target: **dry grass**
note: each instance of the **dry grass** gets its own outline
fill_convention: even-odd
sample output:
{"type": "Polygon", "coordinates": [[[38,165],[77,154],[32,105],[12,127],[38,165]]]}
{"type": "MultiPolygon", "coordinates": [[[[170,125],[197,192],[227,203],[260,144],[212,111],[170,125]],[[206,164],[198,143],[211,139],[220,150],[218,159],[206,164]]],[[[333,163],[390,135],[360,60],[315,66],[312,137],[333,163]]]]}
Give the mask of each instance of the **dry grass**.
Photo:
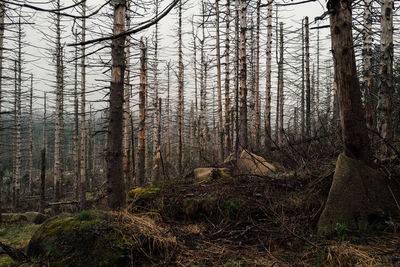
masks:
{"type": "Polygon", "coordinates": [[[117,224],[124,231],[124,235],[132,236],[136,244],[136,247],[140,249],[141,253],[146,256],[147,260],[152,261],[157,260],[158,264],[170,262],[177,252],[179,247],[176,238],[172,235],[167,227],[161,226],[161,219],[158,214],[154,213],[140,214],[133,214],[126,212],[110,212],[109,217],[112,222],[117,224]]]}

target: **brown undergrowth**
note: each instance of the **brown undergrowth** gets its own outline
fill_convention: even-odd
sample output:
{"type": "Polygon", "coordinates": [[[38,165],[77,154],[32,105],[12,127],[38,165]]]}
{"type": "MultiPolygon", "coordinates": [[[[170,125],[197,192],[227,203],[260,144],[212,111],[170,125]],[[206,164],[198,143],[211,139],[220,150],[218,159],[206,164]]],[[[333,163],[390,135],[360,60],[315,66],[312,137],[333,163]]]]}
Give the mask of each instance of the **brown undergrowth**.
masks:
{"type": "Polygon", "coordinates": [[[206,181],[183,180],[169,181],[155,184],[150,187],[152,192],[157,192],[151,199],[144,202],[139,198],[134,199],[130,207],[130,213],[149,211],[159,213],[163,223],[169,225],[172,235],[176,237],[180,250],[174,264],[181,266],[400,266],[400,223],[394,219],[382,222],[365,232],[351,230],[345,225],[338,225],[334,233],[328,237],[321,237],[316,234],[316,226],[331,185],[335,162],[331,162],[320,168],[312,168],[317,171],[285,172],[268,176],[233,176],[215,177],[206,181]]]}

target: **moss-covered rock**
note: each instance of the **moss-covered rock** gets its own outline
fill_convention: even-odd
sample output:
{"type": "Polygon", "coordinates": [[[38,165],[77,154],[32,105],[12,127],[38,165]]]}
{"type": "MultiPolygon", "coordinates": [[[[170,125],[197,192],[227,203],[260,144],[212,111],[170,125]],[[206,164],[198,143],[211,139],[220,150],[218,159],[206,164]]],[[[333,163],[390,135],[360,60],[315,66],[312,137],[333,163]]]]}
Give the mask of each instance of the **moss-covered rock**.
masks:
{"type": "Polygon", "coordinates": [[[228,168],[215,168],[209,167],[211,168],[198,168],[194,169],[194,175],[195,179],[201,181],[214,180],[216,179],[229,177],[228,170],[229,172],[228,168]]]}
{"type": "Polygon", "coordinates": [[[49,218],[47,215],[42,214],[38,212],[27,212],[23,214],[26,218],[27,218],[28,222],[38,224],[42,224],[45,220],[49,218]]]}
{"type": "Polygon", "coordinates": [[[147,186],[149,187],[140,187],[133,189],[132,190],[128,192],[128,197],[134,201],[136,203],[141,203],[155,200],[158,196],[160,192],[160,188],[151,186],[147,186]]]}
{"type": "Polygon", "coordinates": [[[38,230],[34,235],[29,243],[27,251],[30,258],[45,262],[49,262],[51,266],[126,266],[133,262],[137,262],[146,255],[152,255],[169,254],[158,247],[155,254],[153,248],[147,244],[166,243],[168,248],[176,246],[176,242],[174,238],[167,235],[164,238],[160,233],[164,232],[149,218],[140,218],[132,215],[115,213],[109,213],[97,211],[85,211],[77,215],[71,217],[59,216],[48,219],[38,230]]]}

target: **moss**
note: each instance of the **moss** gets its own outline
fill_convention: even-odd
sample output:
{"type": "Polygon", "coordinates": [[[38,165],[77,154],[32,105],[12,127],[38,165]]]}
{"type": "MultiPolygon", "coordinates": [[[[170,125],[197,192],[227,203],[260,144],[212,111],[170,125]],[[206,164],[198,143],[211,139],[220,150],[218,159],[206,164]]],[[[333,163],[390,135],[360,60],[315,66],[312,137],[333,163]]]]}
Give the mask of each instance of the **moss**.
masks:
{"type": "Polygon", "coordinates": [[[156,187],[148,186],[150,187],[139,187],[130,191],[128,194],[128,196],[136,202],[142,202],[151,201],[155,199],[156,199],[160,192],[160,188],[156,187]]]}
{"type": "Polygon", "coordinates": [[[243,207],[245,202],[240,199],[235,198],[231,198],[222,202],[221,208],[224,216],[232,218],[236,218],[243,207]]]}
{"type": "Polygon", "coordinates": [[[104,214],[97,212],[87,212],[81,213],[74,217],[64,218],[56,218],[48,221],[35,233],[30,242],[28,248],[28,255],[33,258],[44,261],[49,261],[52,266],[105,266],[125,264],[128,258],[128,247],[132,244],[126,241],[121,232],[116,227],[105,220],[104,214]]]}
{"type": "Polygon", "coordinates": [[[10,265],[14,264],[14,262],[8,255],[0,255],[0,267],[5,267],[12,266],[10,265]]]}
{"type": "Polygon", "coordinates": [[[183,212],[187,217],[192,218],[197,218],[203,216],[208,216],[212,215],[212,214],[215,209],[216,205],[216,201],[213,197],[207,196],[203,196],[205,197],[200,197],[188,198],[183,201],[183,206],[182,208],[183,212]]]}
{"type": "Polygon", "coordinates": [[[34,233],[39,227],[39,225],[33,224],[2,224],[0,227],[0,241],[5,243],[13,247],[18,248],[22,248],[26,246],[34,233]]]}

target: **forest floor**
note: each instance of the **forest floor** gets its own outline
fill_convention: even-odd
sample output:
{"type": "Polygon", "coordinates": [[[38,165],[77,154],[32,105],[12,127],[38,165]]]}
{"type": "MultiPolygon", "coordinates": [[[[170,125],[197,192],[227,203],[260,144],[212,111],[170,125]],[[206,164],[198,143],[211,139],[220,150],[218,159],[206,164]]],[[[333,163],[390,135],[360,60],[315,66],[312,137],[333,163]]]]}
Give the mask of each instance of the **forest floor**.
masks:
{"type": "MultiPolygon", "coordinates": [[[[139,188],[130,192],[130,204],[127,212],[149,216],[175,236],[178,244],[171,261],[156,264],[175,266],[400,266],[400,220],[393,219],[377,222],[366,231],[349,230],[346,225],[337,225],[332,235],[321,237],[316,232],[316,226],[331,185],[334,169],[334,161],[315,167],[312,171],[283,171],[267,176],[241,175],[229,174],[221,172],[207,180],[199,181],[188,179],[164,181],[144,188],[139,188]]],[[[30,224],[18,224],[16,225],[0,225],[0,241],[18,248],[24,248],[38,226],[30,224]]],[[[9,258],[2,256],[0,260],[0,266],[10,266],[9,258]]]]}

